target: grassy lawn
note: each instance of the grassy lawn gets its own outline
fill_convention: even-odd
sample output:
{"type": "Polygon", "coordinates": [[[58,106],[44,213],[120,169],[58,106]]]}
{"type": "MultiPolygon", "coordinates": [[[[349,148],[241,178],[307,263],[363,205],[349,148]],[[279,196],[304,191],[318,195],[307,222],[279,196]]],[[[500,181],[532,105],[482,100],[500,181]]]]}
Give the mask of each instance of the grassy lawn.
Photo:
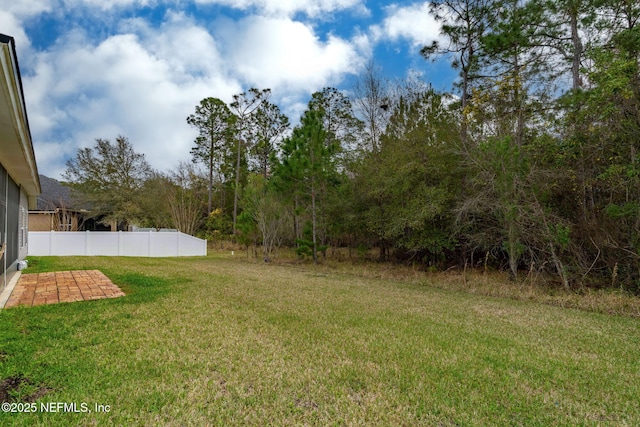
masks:
{"type": "Polygon", "coordinates": [[[636,319],[440,289],[400,280],[378,279],[315,266],[263,264],[219,253],[203,258],[179,259],[85,258],[33,258],[29,272],[75,269],[100,269],[128,294],[124,298],[0,310],[0,378],[18,383],[9,396],[15,402],[36,401],[38,413],[0,413],[0,425],[257,425],[381,425],[385,426],[592,425],[631,426],[640,424],[640,321],[636,319]],[[92,413],[43,413],[39,405],[58,402],[84,404],[92,413]],[[109,412],[95,412],[95,404],[108,405],[109,412]]]}

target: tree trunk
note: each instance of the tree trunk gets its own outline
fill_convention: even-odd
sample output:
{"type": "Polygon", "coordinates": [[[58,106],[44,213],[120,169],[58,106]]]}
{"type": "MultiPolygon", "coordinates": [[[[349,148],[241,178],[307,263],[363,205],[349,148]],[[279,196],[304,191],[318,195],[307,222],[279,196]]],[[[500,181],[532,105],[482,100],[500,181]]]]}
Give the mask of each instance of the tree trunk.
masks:
{"type": "Polygon", "coordinates": [[[468,129],[467,116],[467,108],[469,96],[469,90],[468,85],[469,75],[468,71],[465,66],[463,66],[462,75],[462,100],[461,104],[462,108],[461,134],[461,138],[463,149],[467,150],[468,129]]]}
{"type": "Polygon", "coordinates": [[[311,190],[312,212],[312,232],[313,254],[314,263],[317,264],[318,263],[317,248],[317,242],[316,219],[316,191],[314,163],[315,163],[314,152],[313,147],[310,151],[311,169],[311,190]]]}
{"type": "Polygon", "coordinates": [[[237,215],[238,203],[239,189],[240,177],[241,155],[242,139],[239,137],[238,142],[237,159],[236,168],[236,172],[234,193],[234,197],[233,220],[233,234],[235,237],[236,233],[237,215]]]}
{"type": "Polygon", "coordinates": [[[316,194],[314,186],[313,179],[312,180],[312,189],[311,193],[312,203],[312,235],[313,251],[313,255],[314,263],[316,264],[318,263],[317,248],[316,224],[316,194]]]}
{"type": "Polygon", "coordinates": [[[508,236],[508,253],[509,261],[510,279],[513,281],[517,281],[518,275],[518,261],[519,257],[517,252],[517,239],[515,235],[515,224],[511,223],[508,227],[509,227],[508,236]]]}
{"type": "Polygon", "coordinates": [[[580,77],[580,62],[583,51],[583,46],[580,38],[578,26],[578,13],[577,8],[569,11],[570,17],[571,37],[573,46],[572,67],[572,87],[575,91],[583,85],[580,77]]]}
{"type": "MultiPolygon", "coordinates": [[[[208,193],[208,210],[207,214],[210,214],[212,211],[212,202],[213,188],[212,190],[213,184],[213,147],[210,154],[209,163],[209,172],[208,193]]],[[[212,143],[212,148],[213,146],[213,141],[212,143]]]]}
{"type": "MultiPolygon", "coordinates": [[[[297,240],[301,238],[301,233],[299,221],[298,209],[299,207],[298,198],[297,194],[295,195],[294,196],[294,213],[293,211],[294,219],[293,223],[294,227],[294,240],[297,240]]],[[[298,246],[296,242],[296,247],[298,246]]]]}

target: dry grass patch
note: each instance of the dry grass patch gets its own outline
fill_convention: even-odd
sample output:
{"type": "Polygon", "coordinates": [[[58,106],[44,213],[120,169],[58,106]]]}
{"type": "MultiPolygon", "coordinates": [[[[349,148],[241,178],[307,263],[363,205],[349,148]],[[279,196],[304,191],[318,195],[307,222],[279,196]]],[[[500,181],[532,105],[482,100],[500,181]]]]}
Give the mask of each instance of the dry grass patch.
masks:
{"type": "MultiPolygon", "coordinates": [[[[538,275],[524,277],[519,283],[509,281],[507,273],[469,269],[465,272],[454,270],[442,272],[427,272],[418,268],[388,263],[380,263],[357,261],[337,261],[329,260],[316,268],[326,274],[342,274],[374,279],[386,280],[417,285],[423,285],[460,292],[526,301],[531,301],[568,308],[573,308],[595,312],[640,318],[640,297],[618,289],[601,289],[581,288],[568,292],[562,288],[551,284],[538,275]]],[[[285,255],[277,262],[283,265],[289,265],[295,268],[305,268],[305,263],[285,255]]],[[[249,260],[243,262],[261,262],[255,259],[249,260]]],[[[227,256],[225,251],[221,256],[227,256]]]]}

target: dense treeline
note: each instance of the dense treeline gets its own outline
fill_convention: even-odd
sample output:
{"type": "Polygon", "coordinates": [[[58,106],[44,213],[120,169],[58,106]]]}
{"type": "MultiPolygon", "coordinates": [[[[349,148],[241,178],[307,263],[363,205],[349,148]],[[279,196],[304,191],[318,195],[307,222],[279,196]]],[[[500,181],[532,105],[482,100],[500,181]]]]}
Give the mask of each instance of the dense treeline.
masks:
{"type": "Polygon", "coordinates": [[[489,265],[509,272],[514,281],[525,272],[541,272],[568,289],[576,285],[621,287],[640,292],[640,7],[636,0],[434,0],[431,13],[442,23],[442,41],[422,48],[424,59],[449,59],[460,77],[452,93],[439,93],[416,78],[395,84],[385,81],[370,63],[349,92],[328,88],[314,94],[297,126],[291,130],[289,120],[271,100],[271,90],[252,89],[236,96],[229,106],[217,98],[205,98],[186,121],[200,131],[191,154],[206,170],[204,179],[196,180],[193,174],[179,182],[169,176],[155,177],[157,182],[170,181],[173,194],[197,191],[197,232],[211,239],[230,238],[262,247],[266,260],[275,246],[287,245],[318,262],[330,248],[377,249],[381,260],[412,262],[437,268],[489,265]]]}

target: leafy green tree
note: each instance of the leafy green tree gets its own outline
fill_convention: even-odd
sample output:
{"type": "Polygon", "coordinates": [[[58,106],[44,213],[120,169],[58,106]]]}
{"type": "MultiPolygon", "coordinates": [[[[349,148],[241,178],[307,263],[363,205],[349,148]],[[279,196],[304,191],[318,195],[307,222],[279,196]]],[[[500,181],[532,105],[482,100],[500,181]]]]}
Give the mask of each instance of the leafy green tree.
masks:
{"type": "Polygon", "coordinates": [[[257,223],[248,211],[242,211],[237,218],[237,233],[235,237],[240,244],[244,245],[247,249],[247,259],[249,256],[249,252],[250,246],[253,246],[254,257],[257,257],[257,249],[259,237],[259,231],[257,223]]]}
{"type": "Polygon", "coordinates": [[[318,112],[326,133],[324,142],[326,147],[333,147],[334,150],[339,150],[335,153],[342,161],[342,168],[348,160],[347,157],[355,150],[363,136],[363,122],[355,116],[351,100],[336,88],[328,87],[322,90],[313,94],[309,104],[309,109],[318,112]]]}
{"type": "Polygon", "coordinates": [[[199,105],[195,107],[195,113],[187,117],[187,122],[198,130],[199,134],[195,141],[195,145],[191,151],[194,161],[199,161],[205,164],[208,170],[208,211],[212,212],[212,208],[214,174],[224,160],[225,154],[225,150],[234,134],[236,117],[231,112],[227,105],[221,99],[208,97],[202,100],[199,105]]]}
{"type": "Polygon", "coordinates": [[[294,208],[297,213],[301,199],[308,200],[311,219],[311,237],[312,255],[315,263],[318,263],[318,218],[319,214],[318,199],[321,188],[326,187],[330,178],[335,171],[335,155],[338,151],[336,143],[329,140],[323,124],[324,110],[311,108],[311,103],[309,108],[303,115],[300,123],[293,131],[292,135],[284,141],[280,160],[276,166],[276,185],[279,185],[280,190],[291,193],[296,204],[294,208]]]}
{"type": "Polygon", "coordinates": [[[233,101],[230,105],[231,111],[235,114],[237,122],[236,135],[236,159],[233,212],[233,234],[236,234],[236,225],[237,221],[243,158],[245,158],[246,150],[251,141],[249,139],[251,135],[249,131],[251,127],[250,117],[258,110],[262,103],[268,101],[271,95],[271,89],[266,89],[260,90],[256,88],[252,88],[247,91],[233,96],[233,101]]]}
{"type": "Polygon", "coordinates": [[[592,263],[585,263],[611,275],[634,291],[640,289],[640,214],[640,161],[638,150],[640,143],[640,122],[637,115],[640,110],[640,25],[640,7],[634,2],[604,2],[605,20],[598,22],[608,36],[600,46],[591,47],[587,54],[593,65],[586,74],[589,85],[585,90],[570,94],[568,100],[571,110],[567,116],[569,132],[568,142],[564,147],[569,158],[577,159],[572,164],[579,183],[577,197],[580,202],[579,216],[573,216],[579,230],[585,231],[578,237],[586,248],[593,248],[589,258],[597,260],[592,263]]]}
{"type": "Polygon", "coordinates": [[[170,211],[166,202],[166,195],[169,187],[172,185],[170,179],[164,174],[157,171],[153,171],[151,176],[144,182],[144,187],[139,199],[139,205],[142,216],[139,221],[139,226],[154,228],[158,230],[162,228],[173,228],[170,211]]]}
{"type": "Polygon", "coordinates": [[[280,142],[290,126],[288,117],[282,113],[277,105],[265,100],[258,107],[253,114],[249,117],[248,130],[248,138],[252,143],[250,148],[251,154],[255,157],[256,169],[261,174],[266,181],[269,176],[270,170],[269,170],[271,158],[275,153],[276,149],[276,145],[280,142]]]}
{"type": "Polygon", "coordinates": [[[505,253],[508,261],[508,270],[512,279],[517,280],[520,262],[527,249],[525,236],[530,214],[527,199],[527,188],[524,183],[529,164],[523,153],[523,148],[514,143],[510,136],[506,135],[500,137],[491,137],[479,144],[478,148],[472,151],[467,159],[468,173],[472,178],[468,179],[465,194],[458,208],[458,220],[465,240],[469,241],[474,249],[498,254],[505,253]]]}
{"type": "Polygon", "coordinates": [[[362,229],[377,240],[369,243],[380,246],[380,256],[387,259],[387,249],[394,249],[397,260],[406,258],[431,263],[441,262],[447,253],[452,253],[456,245],[456,234],[453,228],[453,209],[460,184],[459,159],[457,152],[459,133],[455,132],[457,125],[454,114],[447,107],[443,96],[431,90],[426,92],[412,94],[409,98],[401,97],[391,114],[385,133],[381,137],[380,151],[368,153],[358,165],[353,183],[361,200],[356,206],[361,210],[360,217],[366,222],[362,229]]]}
{"type": "Polygon", "coordinates": [[[75,157],[67,161],[63,176],[77,193],[89,209],[104,216],[102,221],[106,224],[136,223],[145,215],[141,211],[139,201],[142,195],[145,183],[152,175],[152,170],[145,158],[144,154],[137,153],[127,138],[119,135],[113,143],[105,139],[96,139],[95,147],[79,149],[75,157]]]}
{"type": "Polygon", "coordinates": [[[599,32],[594,26],[598,0],[534,0],[527,3],[525,7],[531,17],[531,23],[537,24],[536,35],[536,44],[545,48],[549,53],[548,63],[553,65],[553,69],[547,70],[551,79],[571,77],[570,89],[575,91],[585,86],[584,74],[586,62],[586,52],[587,46],[593,44],[600,36],[599,32]]]}
{"type": "Polygon", "coordinates": [[[290,220],[290,216],[284,207],[273,187],[262,175],[251,174],[242,195],[242,201],[243,212],[247,217],[255,226],[261,238],[264,261],[269,263],[272,252],[277,247],[290,220]]]}
{"type": "Polygon", "coordinates": [[[437,40],[421,49],[422,56],[426,59],[432,59],[438,56],[445,55],[453,57],[452,66],[460,70],[461,108],[463,115],[461,126],[462,141],[466,144],[467,134],[467,122],[464,116],[470,98],[472,86],[475,80],[481,75],[480,60],[483,54],[482,49],[482,39],[490,26],[490,22],[493,12],[494,0],[435,0],[430,2],[431,14],[435,17],[436,21],[441,23],[441,32],[446,40],[445,46],[437,40]]]}
{"type": "Polygon", "coordinates": [[[351,101],[347,96],[335,88],[328,87],[313,94],[309,104],[309,109],[316,112],[322,123],[325,134],[324,145],[332,160],[333,170],[328,172],[325,180],[320,181],[317,191],[317,222],[316,233],[322,246],[326,247],[329,243],[330,230],[339,227],[340,219],[329,214],[336,207],[329,204],[332,199],[332,193],[340,183],[340,176],[346,173],[355,157],[364,138],[364,123],[359,119],[355,115],[351,101]]]}

